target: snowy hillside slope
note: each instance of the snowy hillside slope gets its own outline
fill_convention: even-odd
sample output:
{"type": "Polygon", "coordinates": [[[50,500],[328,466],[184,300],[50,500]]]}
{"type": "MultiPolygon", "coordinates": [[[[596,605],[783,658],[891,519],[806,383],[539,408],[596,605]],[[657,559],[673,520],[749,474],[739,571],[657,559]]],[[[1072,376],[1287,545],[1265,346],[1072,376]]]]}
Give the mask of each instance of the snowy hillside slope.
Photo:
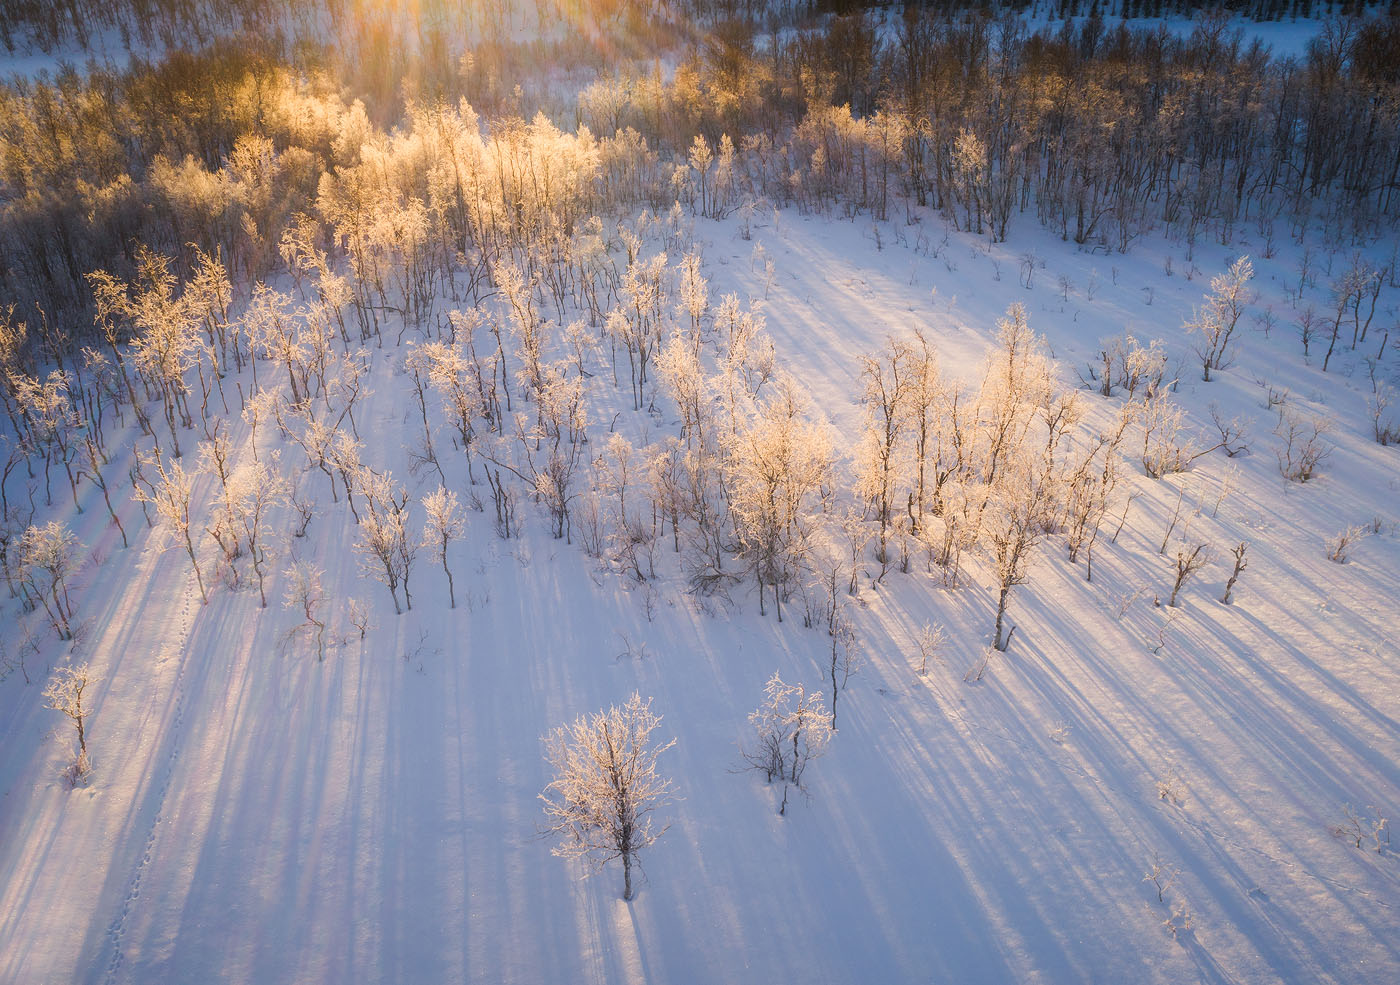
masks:
{"type": "MultiPolygon", "coordinates": [[[[1391,982],[1400,971],[1399,859],[1369,825],[1400,805],[1399,458],[1371,439],[1363,353],[1304,361],[1293,326],[1296,247],[1267,260],[1246,233],[1228,248],[1198,246],[1193,262],[1151,243],[1129,257],[1089,256],[1028,228],[1005,249],[941,227],[835,221],[782,212],[757,220],[747,242],[735,221],[693,223],[713,301],[730,291],[759,300],[776,355],[832,423],[843,486],[850,478],[861,423],[859,357],[919,328],[935,343],[945,377],[974,384],[1007,306],[1019,301],[1055,356],[1058,383],[1072,390],[1106,336],[1163,339],[1189,428],[1213,444],[1209,405],[1247,422],[1246,454],[1208,453],[1184,472],[1152,480],[1129,457],[1122,488],[1134,498],[1113,544],[1121,496],[1096,553],[1093,582],[1051,534],[1009,602],[1014,641],[970,681],[990,642],[997,598],[984,554],[968,559],[963,585],[948,589],[918,554],[908,575],[866,559],[848,611],[864,658],[839,700],[839,731],[781,817],[778,790],[741,766],[737,744],[771,674],[826,692],[827,635],[803,626],[801,599],[761,618],[752,579],[723,599],[693,594],[665,535],[645,581],[550,534],[548,516],[521,491],[519,537],[498,538],[485,484],[473,487],[435,407],[438,455],[450,488],[485,501],[450,551],[457,606],[431,553],[421,550],[412,574],[412,609],[400,616],[354,553],[355,518],[314,466],[302,487],[318,504],[304,539],[284,507],[273,516],[275,565],[264,610],[247,570],[237,591],[216,578],[212,540],[198,543],[211,598],[202,606],[192,568],[168,527],[147,528],[125,482],[117,506],[132,543],[126,549],[97,497],[74,512],[61,476],[38,516],[67,522],[84,548],[72,589],[81,628],[73,644],[58,643],[40,613],[5,600],[7,676],[0,684],[0,980],[8,982],[666,981],[1391,982]],[[550,780],[539,739],[554,727],[636,692],[649,696],[675,746],[660,760],[680,795],[663,813],[672,826],[642,858],[646,879],[628,904],[612,866],[596,876],[550,855],[538,794],[550,780]],[[1216,274],[1248,252],[1256,272],[1234,364],[1203,383],[1182,326],[1216,274]],[[71,725],[39,699],[50,666],[89,663],[91,781],[69,789],[71,725]],[[1284,480],[1270,389],[1294,411],[1327,416],[1333,450],[1312,482],[1284,480]],[[282,601],[292,558],[321,566],[331,640],[323,662],[282,601]],[[1186,530],[1215,553],[1171,609],[1172,554],[1186,530]],[[918,633],[926,623],[946,625],[950,642],[919,675],[918,633]],[[1327,540],[1352,525],[1366,527],[1344,564],[1327,560],[1327,540]],[[1239,542],[1250,559],[1228,606],[1219,602],[1239,542]],[[1361,848],[1329,832],[1359,815],[1361,848]],[[352,598],[372,613],[364,639],[350,620],[352,598]],[[1278,321],[1267,335],[1253,318],[1270,307],[1278,321]]],[[[410,466],[422,428],[395,328],[367,352],[367,392],[355,414],[366,461],[408,485],[416,529],[437,474],[410,466]]],[[[625,376],[615,390],[604,349],[586,355],[589,456],[600,455],[613,427],[641,448],[678,430],[677,406],[663,395],[633,412],[625,376]]],[[[248,372],[224,381],[236,466],[279,449],[288,472],[306,463],[302,451],[265,424],[255,437],[236,409],[248,372]]],[[[1106,427],[1121,399],[1081,390],[1087,422],[1106,427]]],[[[198,512],[212,509],[217,484],[206,474],[195,485],[198,512]]],[[[145,443],[127,416],[126,455],[145,443]]]]}

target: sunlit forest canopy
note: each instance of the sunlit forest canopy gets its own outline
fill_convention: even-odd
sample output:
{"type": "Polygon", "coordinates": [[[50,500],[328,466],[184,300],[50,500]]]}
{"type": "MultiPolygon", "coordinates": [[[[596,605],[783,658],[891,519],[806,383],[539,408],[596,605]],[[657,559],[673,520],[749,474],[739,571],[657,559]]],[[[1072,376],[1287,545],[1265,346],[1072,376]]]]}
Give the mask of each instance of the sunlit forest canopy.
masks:
{"type": "Polygon", "coordinates": [[[98,269],[133,278],[142,247],[173,258],[176,277],[187,277],[198,253],[220,256],[245,287],[285,267],[284,239],[304,223],[335,262],[346,258],[348,222],[403,208],[422,213],[424,243],[442,267],[486,265],[501,246],[573,233],[574,219],[701,198],[720,213],[760,199],[820,212],[877,217],[931,207],[959,227],[1004,242],[1021,222],[1036,222],[1086,249],[1125,253],[1143,235],[1222,238],[1247,221],[1282,237],[1321,216],[1361,236],[1392,228],[1400,203],[1400,20],[1394,12],[1329,13],[1302,55],[1278,57],[1221,11],[1199,14],[1186,30],[1099,14],[1046,19],[933,4],[824,13],[810,5],[549,0],[512,5],[334,0],[312,3],[245,0],[219,5],[154,2],[29,4],[6,0],[6,32],[47,43],[117,31],[134,52],[128,65],[62,62],[0,88],[0,302],[49,358],[81,345],[93,330],[89,273],[98,269]],[[698,186],[696,156],[724,155],[723,189],[698,186]],[[553,168],[547,215],[522,189],[553,168]]]}

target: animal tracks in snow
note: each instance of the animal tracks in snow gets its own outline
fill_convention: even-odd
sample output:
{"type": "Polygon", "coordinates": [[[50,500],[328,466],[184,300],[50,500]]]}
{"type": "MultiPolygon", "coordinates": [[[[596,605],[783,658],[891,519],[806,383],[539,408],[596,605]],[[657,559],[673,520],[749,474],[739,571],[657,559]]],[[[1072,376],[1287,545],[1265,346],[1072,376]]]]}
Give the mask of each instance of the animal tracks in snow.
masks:
{"type": "Polygon", "coordinates": [[[184,736],[183,726],[186,698],[184,685],[185,665],[183,658],[186,653],[194,620],[193,586],[187,584],[175,639],[162,649],[158,665],[172,659],[178,661],[173,686],[174,703],[169,736],[169,747],[160,765],[159,784],[148,797],[151,816],[142,852],[131,875],[119,909],[105,935],[111,950],[103,981],[109,985],[115,985],[125,961],[124,944],[129,919],[139,899],[145,874],[157,848],[162,823],[166,817],[166,803],[184,736]]]}

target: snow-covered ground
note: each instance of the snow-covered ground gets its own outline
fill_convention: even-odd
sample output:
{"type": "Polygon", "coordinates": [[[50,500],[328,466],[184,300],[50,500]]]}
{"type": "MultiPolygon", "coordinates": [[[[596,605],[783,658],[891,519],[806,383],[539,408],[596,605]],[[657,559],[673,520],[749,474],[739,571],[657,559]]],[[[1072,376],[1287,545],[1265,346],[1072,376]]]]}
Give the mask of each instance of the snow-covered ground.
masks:
{"type": "MultiPolygon", "coordinates": [[[[1394,982],[1400,975],[1400,858],[1365,830],[1362,849],[1331,834],[1348,809],[1377,820],[1400,806],[1399,452],[1371,441],[1363,354],[1342,351],[1325,374],[1302,358],[1292,318],[1298,247],[1286,243],[1271,260],[1247,227],[1229,247],[1198,245],[1193,262],[1155,238],[1129,256],[1085,255],[1024,223],[1005,249],[942,227],[827,220],[784,211],[759,222],[745,242],[733,221],[696,223],[711,293],[760,298],[777,354],[833,422],[846,469],[860,423],[858,356],[919,327],[936,343],[945,376],[975,382],[999,317],[1019,300],[1072,388],[1104,336],[1165,340],[1191,428],[1210,433],[1209,405],[1249,421],[1248,454],[1212,453],[1161,481],[1130,471],[1131,509],[1116,543],[1099,545],[1092,583],[1052,537],[1010,604],[1016,638],[977,682],[963,680],[990,640],[996,595],[980,561],[955,591],[919,565],[908,575],[869,564],[852,616],[866,656],[840,701],[840,730],[781,818],[775,789],[739,767],[737,743],[771,673],[822,689],[826,633],[760,615],[750,583],[728,605],[688,594],[667,538],[656,553],[658,576],[642,585],[550,537],[546,518],[521,495],[522,537],[503,542],[493,533],[489,503],[451,548],[458,607],[426,551],[413,571],[413,610],[399,617],[353,555],[354,520],[317,471],[305,477],[320,506],[304,540],[277,514],[277,569],[263,610],[253,585],[215,586],[203,607],[183,548],[120,493],[126,550],[97,497],[76,513],[58,476],[51,510],[80,537],[84,561],[72,588],[82,629],[75,645],[58,644],[40,614],[2,603],[10,671],[0,688],[0,982],[1126,982],[1394,982]],[[552,728],[636,691],[651,698],[675,747],[660,760],[678,791],[634,902],[623,903],[615,869],[584,880],[581,866],[551,857],[538,795],[550,779],[539,739],[552,728]],[[1256,272],[1234,366],[1201,383],[1182,326],[1215,273],[1249,252],[1256,272]],[[1270,386],[1293,408],[1331,419],[1334,450],[1314,482],[1288,483],[1278,472],[1270,386]],[[39,697],[49,667],[90,662],[91,782],[70,790],[71,726],[39,697]],[[292,556],[322,565],[334,639],[321,663],[280,603],[292,556]],[[1169,610],[1172,562],[1157,551],[1179,499],[1192,532],[1217,552],[1169,610]],[[920,677],[916,636],[925,623],[944,623],[952,641],[920,677]],[[1344,565],[1327,560],[1325,540],[1352,525],[1371,527],[1344,565]],[[1229,606],[1219,603],[1233,546],[1246,540],[1250,559],[1229,606]],[[349,599],[368,602],[373,622],[363,641],[348,620],[349,599]],[[1175,877],[1162,894],[1144,877],[1156,862],[1175,877]],[[1266,335],[1254,318],[1269,307],[1278,321],[1266,335]],[[1022,283],[1025,254],[1037,256],[1029,288],[1022,283]]],[[[417,413],[391,332],[356,416],[368,460],[425,494],[438,480],[408,469],[417,413]]],[[[594,354],[589,433],[600,450],[611,422],[639,446],[675,430],[674,406],[634,414],[594,354]]],[[[251,460],[250,432],[234,408],[235,461],[251,460]]],[[[1373,333],[1394,323],[1397,291],[1387,286],[1373,333]]],[[[464,466],[440,451],[451,484],[468,498],[464,466]]],[[[1091,421],[1118,402],[1083,392],[1091,421]]],[[[1325,305],[1326,273],[1306,298],[1325,305]]],[[[265,427],[259,454],[279,444],[265,427]]]]}

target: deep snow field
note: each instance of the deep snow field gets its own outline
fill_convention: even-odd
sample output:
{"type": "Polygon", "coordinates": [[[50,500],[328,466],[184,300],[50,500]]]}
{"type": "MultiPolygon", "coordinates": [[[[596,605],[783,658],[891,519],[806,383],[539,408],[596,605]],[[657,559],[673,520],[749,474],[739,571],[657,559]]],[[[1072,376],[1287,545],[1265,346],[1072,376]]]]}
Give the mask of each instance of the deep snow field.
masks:
{"type": "MultiPolygon", "coordinates": [[[[0,686],[0,982],[944,982],[1391,982],[1400,974],[1400,859],[1366,830],[1362,849],[1329,833],[1348,809],[1377,820],[1400,804],[1398,453],[1371,440],[1363,354],[1342,350],[1325,374],[1302,358],[1287,292],[1298,282],[1296,244],[1266,260],[1250,227],[1228,248],[1198,243],[1193,266],[1174,245],[1148,237],[1131,256],[1085,255],[1023,223],[1008,250],[925,221],[881,226],[783,213],[762,216],[745,242],[734,221],[693,223],[713,299],[731,290],[759,300],[776,353],[834,425],[845,472],[860,424],[858,355],[921,327],[936,345],[945,376],[975,382],[998,317],[1019,300],[1054,354],[1059,381],[1074,388],[1099,339],[1126,331],[1165,342],[1191,429],[1210,432],[1209,403],[1249,421],[1247,454],[1208,453],[1185,472],[1153,480],[1131,465],[1119,492],[1136,494],[1117,542],[1100,544],[1092,583],[1052,536],[1009,604],[1015,639],[976,682],[963,680],[989,644],[996,598],[982,560],[951,590],[918,559],[909,575],[867,561],[852,612],[864,659],[840,699],[839,731],[781,818],[775,788],[739,768],[737,743],[771,673],[822,690],[828,639],[789,605],[785,622],[760,617],[751,580],[726,602],[690,595],[666,537],[645,584],[550,536],[547,518],[522,495],[520,537],[499,540],[486,507],[451,548],[458,607],[426,551],[414,569],[413,609],[399,617],[350,548],[355,523],[315,470],[306,479],[321,504],[303,540],[279,511],[269,608],[259,609],[255,584],[216,585],[202,607],[187,558],[166,527],[147,528],[124,487],[119,510],[133,543],[125,550],[98,499],[77,515],[59,478],[49,515],[69,523],[84,547],[73,589],[81,630],[76,644],[59,644],[41,616],[4,601],[7,674],[0,686]],[[660,760],[678,790],[634,901],[623,903],[615,865],[588,879],[583,866],[551,857],[538,795],[550,780],[539,740],[552,727],[625,699],[634,689],[651,698],[675,747],[660,760]],[[1242,321],[1235,365],[1204,384],[1181,326],[1216,274],[1243,252],[1253,255],[1257,296],[1242,321]],[[1301,485],[1281,478],[1268,387],[1335,424],[1321,476],[1301,485]],[[91,780],[70,790],[71,726],[39,698],[48,667],[89,661],[91,780]],[[280,602],[291,555],[324,566],[333,641],[322,663],[280,602]],[[1157,551],[1179,498],[1192,532],[1217,554],[1168,609],[1173,563],[1157,551]],[[945,624],[951,640],[921,677],[916,635],[924,623],[945,624]],[[1326,540],[1350,525],[1371,526],[1343,565],[1327,560],[1326,540]],[[1229,606],[1219,603],[1233,545],[1246,540],[1250,559],[1229,606]],[[349,598],[368,602],[373,622],[363,641],[347,620],[349,598]],[[1179,874],[1162,896],[1145,876],[1155,859],[1179,874]],[[1266,336],[1254,317],[1270,306],[1278,319],[1266,336]],[[1028,290],[1020,261],[1027,251],[1038,256],[1028,290]]],[[[406,481],[417,497],[437,485],[406,458],[418,423],[391,332],[357,417],[369,461],[406,481]]],[[[600,450],[611,423],[639,446],[675,429],[675,406],[658,396],[656,414],[634,412],[595,351],[588,391],[589,437],[600,450]]],[[[470,495],[459,455],[439,451],[452,486],[470,495]]],[[[1373,331],[1395,320],[1395,288],[1387,286],[1373,331]]],[[[249,461],[249,432],[233,413],[238,462],[249,461]]],[[[1118,401],[1082,391],[1091,420],[1118,401]]],[[[1307,297],[1325,302],[1325,271],[1307,297]]],[[[264,427],[261,454],[281,441],[264,427]]]]}

